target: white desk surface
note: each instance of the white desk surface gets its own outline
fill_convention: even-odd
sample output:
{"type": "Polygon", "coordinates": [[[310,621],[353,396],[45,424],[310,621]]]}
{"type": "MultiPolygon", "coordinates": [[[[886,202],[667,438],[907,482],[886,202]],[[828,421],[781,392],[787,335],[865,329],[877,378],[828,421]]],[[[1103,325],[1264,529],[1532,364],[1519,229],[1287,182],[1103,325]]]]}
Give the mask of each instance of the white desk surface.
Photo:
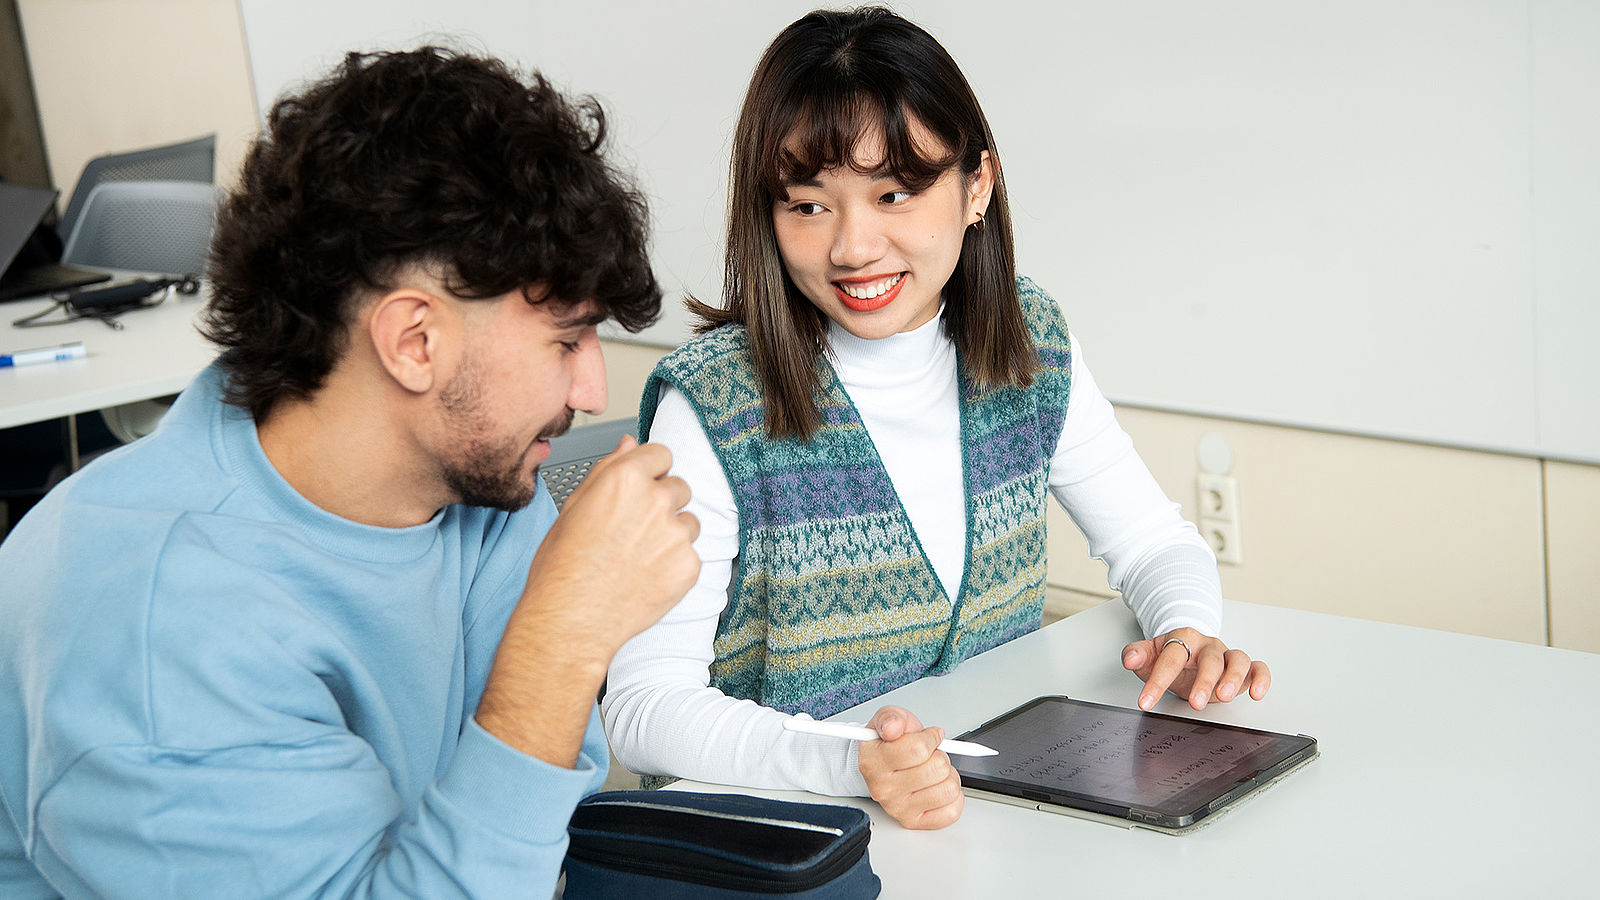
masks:
{"type": "MultiPolygon", "coordinates": [[[[1266,700],[1213,705],[1199,714],[1169,695],[1156,711],[1317,737],[1322,756],[1205,829],[1179,837],[1091,822],[968,797],[961,821],[940,832],[913,832],[901,828],[869,801],[678,782],[672,788],[753,793],[799,801],[852,803],[872,814],[871,860],[889,898],[1096,896],[1149,897],[1506,897],[1600,895],[1594,860],[1600,842],[1600,655],[1229,601],[1224,626],[1231,643],[1270,662],[1275,682],[1266,700]]],[[[946,677],[924,679],[835,718],[865,721],[879,705],[896,702],[955,735],[1040,694],[1055,693],[1132,707],[1138,684],[1117,662],[1120,646],[1140,635],[1121,601],[1111,601],[967,661],[946,677]]]]}
{"type": "Polygon", "coordinates": [[[0,353],[79,341],[86,345],[86,358],[0,369],[0,428],[46,420],[179,392],[218,352],[193,327],[207,295],[203,286],[200,293],[188,297],[173,292],[162,304],[120,315],[123,330],[115,330],[94,319],[41,328],[17,328],[10,323],[48,305],[50,300],[11,301],[0,305],[0,353]]]}

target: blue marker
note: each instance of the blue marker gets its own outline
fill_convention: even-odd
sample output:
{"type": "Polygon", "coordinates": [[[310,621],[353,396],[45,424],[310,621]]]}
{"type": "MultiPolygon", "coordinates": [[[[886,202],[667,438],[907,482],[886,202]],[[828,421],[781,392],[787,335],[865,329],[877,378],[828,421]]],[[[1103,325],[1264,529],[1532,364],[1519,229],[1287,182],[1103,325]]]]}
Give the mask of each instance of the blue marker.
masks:
{"type": "Polygon", "coordinates": [[[0,354],[0,368],[84,358],[86,354],[83,342],[72,342],[53,347],[23,350],[7,354],[0,354]]]}

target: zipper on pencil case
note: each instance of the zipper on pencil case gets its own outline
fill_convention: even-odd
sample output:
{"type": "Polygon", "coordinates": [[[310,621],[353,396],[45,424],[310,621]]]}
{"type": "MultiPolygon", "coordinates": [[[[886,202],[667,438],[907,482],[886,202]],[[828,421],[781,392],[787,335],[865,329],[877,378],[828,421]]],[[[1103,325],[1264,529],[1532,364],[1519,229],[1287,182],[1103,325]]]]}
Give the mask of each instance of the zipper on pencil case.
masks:
{"type": "Polygon", "coordinates": [[[624,807],[648,809],[678,814],[690,814],[712,818],[781,827],[828,834],[841,838],[845,831],[835,827],[795,820],[753,816],[688,808],[680,806],[629,801],[608,800],[591,802],[585,805],[590,808],[605,806],[624,807]]]}

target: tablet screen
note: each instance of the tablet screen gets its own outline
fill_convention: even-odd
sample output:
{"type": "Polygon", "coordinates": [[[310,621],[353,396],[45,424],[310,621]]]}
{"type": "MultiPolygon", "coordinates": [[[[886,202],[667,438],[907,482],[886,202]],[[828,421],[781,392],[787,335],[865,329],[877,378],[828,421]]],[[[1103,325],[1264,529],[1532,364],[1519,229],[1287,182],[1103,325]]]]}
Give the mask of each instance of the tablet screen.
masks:
{"type": "Polygon", "coordinates": [[[955,764],[967,786],[1118,815],[1134,812],[1160,814],[1158,824],[1179,825],[1204,815],[1215,801],[1241,798],[1255,782],[1267,780],[1315,754],[1316,742],[1311,738],[1236,727],[1057,697],[1040,697],[961,737],[996,748],[998,756],[958,759],[955,764]]]}

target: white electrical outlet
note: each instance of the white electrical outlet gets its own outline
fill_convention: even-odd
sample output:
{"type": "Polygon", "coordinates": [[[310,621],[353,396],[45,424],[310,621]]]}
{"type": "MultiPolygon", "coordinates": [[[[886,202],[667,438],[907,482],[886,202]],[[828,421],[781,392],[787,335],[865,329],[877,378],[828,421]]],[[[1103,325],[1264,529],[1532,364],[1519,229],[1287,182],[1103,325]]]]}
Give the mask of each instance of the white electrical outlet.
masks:
{"type": "Polygon", "coordinates": [[[1201,472],[1196,477],[1199,531],[1216,554],[1219,564],[1242,565],[1242,547],[1237,480],[1231,477],[1201,472]]]}
{"type": "Polygon", "coordinates": [[[1203,517],[1199,519],[1198,528],[1202,536],[1212,548],[1220,564],[1242,565],[1242,545],[1239,522],[1207,517],[1203,517]]]}
{"type": "Polygon", "coordinates": [[[1198,518],[1215,519],[1238,523],[1238,497],[1237,480],[1231,477],[1210,474],[1201,472],[1196,478],[1198,506],[1198,518]]]}

